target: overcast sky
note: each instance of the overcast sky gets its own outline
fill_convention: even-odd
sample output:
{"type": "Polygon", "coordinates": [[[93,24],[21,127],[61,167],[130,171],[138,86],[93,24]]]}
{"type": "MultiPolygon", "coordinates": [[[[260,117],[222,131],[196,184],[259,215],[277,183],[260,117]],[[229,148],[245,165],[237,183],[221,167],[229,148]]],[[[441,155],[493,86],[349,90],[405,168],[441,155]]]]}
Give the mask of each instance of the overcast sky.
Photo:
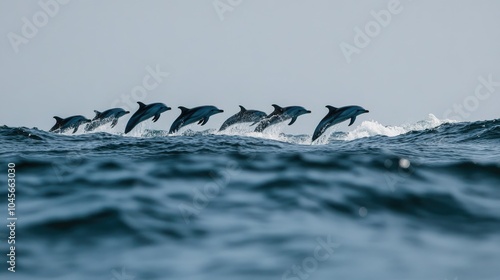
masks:
{"type": "MultiPolygon", "coordinates": [[[[387,126],[425,119],[430,112],[441,119],[446,117],[470,121],[499,118],[500,83],[500,1],[424,0],[339,1],[323,0],[205,0],[191,1],[73,0],[68,3],[54,5],[54,0],[41,0],[47,7],[36,1],[1,1],[0,50],[0,125],[36,127],[47,130],[54,124],[53,116],[83,115],[91,119],[94,109],[103,110],[137,101],[165,103],[174,109],[163,114],[159,121],[149,127],[167,130],[180,111],[177,106],[215,105],[226,112],[212,117],[205,127],[219,127],[225,119],[238,111],[238,104],[270,113],[272,102],[283,106],[300,105],[312,111],[284,131],[290,133],[310,133],[327,112],[325,105],[341,106],[354,104],[365,107],[371,113],[359,117],[356,126],[364,120],[375,120],[387,126]],[[466,106],[459,110],[455,105],[466,106]]],[[[340,128],[348,129],[345,122],[340,128]]]]}

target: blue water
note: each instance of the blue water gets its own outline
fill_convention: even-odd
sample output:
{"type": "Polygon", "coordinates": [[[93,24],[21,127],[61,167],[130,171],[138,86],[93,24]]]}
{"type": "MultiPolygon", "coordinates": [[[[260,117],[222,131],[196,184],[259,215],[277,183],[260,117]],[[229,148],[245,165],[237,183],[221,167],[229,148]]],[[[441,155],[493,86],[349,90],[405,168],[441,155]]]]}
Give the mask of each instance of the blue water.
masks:
{"type": "MultiPolygon", "coordinates": [[[[332,132],[311,146],[310,135],[285,135],[276,130],[266,134],[246,133],[243,127],[222,135],[212,131],[196,132],[187,130],[175,136],[166,136],[164,131],[143,130],[130,137],[113,131],[74,135],[59,135],[36,129],[0,127],[0,173],[6,182],[7,162],[16,163],[17,185],[17,273],[8,272],[6,263],[6,229],[2,230],[2,264],[0,279],[109,279],[119,280],[174,279],[459,279],[500,279],[500,120],[460,123],[447,123],[431,118],[414,124],[386,126],[373,122],[364,122],[351,132],[332,132]]],[[[0,187],[2,218],[6,215],[7,187],[0,187]]]]}

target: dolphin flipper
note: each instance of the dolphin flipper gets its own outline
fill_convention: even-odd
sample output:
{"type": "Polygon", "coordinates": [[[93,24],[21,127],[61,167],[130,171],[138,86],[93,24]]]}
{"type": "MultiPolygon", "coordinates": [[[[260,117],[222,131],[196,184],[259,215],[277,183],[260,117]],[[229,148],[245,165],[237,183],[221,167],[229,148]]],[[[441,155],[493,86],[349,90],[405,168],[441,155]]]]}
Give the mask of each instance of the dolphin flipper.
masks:
{"type": "Polygon", "coordinates": [[[356,116],[355,116],[353,117],[352,117],[348,126],[350,126],[355,122],[356,118],[356,116]]]}
{"type": "Polygon", "coordinates": [[[113,120],[111,124],[111,128],[115,127],[118,121],[118,118],[117,118],[113,119],[113,120]]]}
{"type": "Polygon", "coordinates": [[[297,119],[297,117],[293,117],[291,120],[291,122],[287,125],[292,125],[297,119]]]}
{"type": "Polygon", "coordinates": [[[76,133],[78,130],[79,126],[76,126],[73,131],[72,134],[76,133]]]}
{"type": "Polygon", "coordinates": [[[209,118],[210,117],[207,117],[203,118],[201,121],[200,119],[201,125],[202,127],[204,125],[208,122],[209,118]]]}
{"type": "Polygon", "coordinates": [[[152,120],[154,122],[155,122],[159,119],[161,114],[159,113],[157,114],[155,114],[152,120]]]}

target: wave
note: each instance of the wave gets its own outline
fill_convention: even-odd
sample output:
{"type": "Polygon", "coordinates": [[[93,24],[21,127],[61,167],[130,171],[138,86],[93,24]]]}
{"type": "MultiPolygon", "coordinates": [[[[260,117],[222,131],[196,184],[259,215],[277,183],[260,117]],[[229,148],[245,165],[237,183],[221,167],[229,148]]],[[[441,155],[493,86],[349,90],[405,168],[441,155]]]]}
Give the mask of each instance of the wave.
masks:
{"type": "Polygon", "coordinates": [[[242,124],[236,125],[223,132],[212,129],[201,131],[184,130],[170,135],[167,130],[148,130],[146,124],[140,124],[136,130],[126,135],[116,129],[101,127],[90,133],[81,131],[74,134],[67,133],[55,134],[34,128],[30,129],[25,127],[12,128],[7,126],[0,127],[0,137],[9,140],[29,140],[41,141],[55,138],[70,137],[85,137],[109,137],[105,135],[112,135],[120,137],[141,138],[172,137],[191,137],[212,135],[223,136],[249,137],[302,145],[323,145],[341,141],[352,141],[365,138],[376,137],[391,137],[406,136],[426,138],[431,137],[441,141],[453,139],[458,142],[493,140],[500,139],[500,119],[494,120],[470,122],[459,122],[451,120],[441,120],[430,113],[427,118],[416,122],[397,125],[384,125],[374,120],[364,121],[351,131],[341,132],[331,129],[312,144],[310,135],[306,134],[300,135],[289,135],[281,132],[287,124],[280,124],[273,126],[261,133],[251,131],[250,125],[242,124]]]}
{"type": "MultiPolygon", "coordinates": [[[[91,279],[110,274],[110,268],[126,265],[142,275],[141,279],[181,278],[175,269],[180,262],[187,263],[194,258],[209,260],[200,266],[185,268],[196,273],[205,272],[207,267],[235,267],[244,270],[255,259],[276,259],[266,252],[280,252],[280,258],[291,258],[272,267],[272,276],[278,279],[290,265],[304,258],[315,247],[298,250],[296,241],[308,236],[318,236],[318,232],[333,232],[345,245],[355,244],[364,250],[349,257],[371,263],[386,258],[376,239],[396,233],[403,238],[392,238],[390,247],[399,248],[393,255],[406,264],[414,266],[414,258],[403,252],[417,252],[418,259],[444,252],[433,240],[447,240],[450,254],[443,259],[454,258],[457,248],[462,248],[471,261],[479,259],[478,264],[484,264],[484,248],[495,248],[500,228],[499,208],[500,162],[499,154],[500,120],[461,123],[440,120],[431,115],[422,121],[389,127],[374,121],[364,121],[349,132],[332,131],[311,146],[310,135],[289,135],[281,133],[281,126],[275,126],[263,133],[248,132],[251,127],[240,125],[222,133],[212,130],[197,132],[188,130],[172,135],[162,130],[148,130],[145,125],[129,136],[116,131],[104,129],[75,135],[55,134],[33,128],[0,126],[0,163],[5,159],[16,163],[20,184],[17,192],[24,201],[19,209],[23,219],[18,228],[25,236],[22,252],[24,262],[29,264],[22,272],[26,279],[38,279],[41,271],[47,275],[46,279],[91,279]],[[235,252],[240,258],[214,259],[213,252],[235,252]],[[127,263],[114,256],[127,255],[131,252],[144,252],[127,263]],[[180,256],[178,262],[171,260],[170,255],[180,256]],[[153,268],[144,266],[159,261],[153,268]],[[366,236],[354,240],[360,233],[366,236]],[[59,265],[69,260],[71,265],[59,265]],[[46,254],[55,250],[57,254],[46,254]]],[[[0,188],[0,196],[7,197],[7,188],[0,188]]],[[[492,268],[499,260],[495,256],[490,261],[492,268]]],[[[349,254],[352,250],[339,250],[339,254],[349,254]]],[[[213,278],[226,279],[212,272],[213,278]]]]}

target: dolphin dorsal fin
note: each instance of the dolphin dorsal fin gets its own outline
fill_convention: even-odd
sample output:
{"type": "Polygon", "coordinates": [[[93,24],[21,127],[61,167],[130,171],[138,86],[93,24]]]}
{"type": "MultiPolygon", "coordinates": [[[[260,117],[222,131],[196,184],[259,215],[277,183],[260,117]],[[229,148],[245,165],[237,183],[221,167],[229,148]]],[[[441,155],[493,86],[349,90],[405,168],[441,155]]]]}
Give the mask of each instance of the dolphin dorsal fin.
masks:
{"type": "Polygon", "coordinates": [[[177,107],[181,110],[181,113],[185,113],[185,112],[189,111],[189,109],[185,107],[181,106],[177,107]]]}
{"type": "Polygon", "coordinates": [[[283,112],[283,108],[281,106],[274,104],[272,104],[272,105],[275,109],[273,113],[281,113],[283,112]]]}
{"type": "Polygon", "coordinates": [[[57,116],[52,117],[56,120],[56,123],[59,123],[63,121],[63,119],[57,116]]]}
{"type": "Polygon", "coordinates": [[[240,109],[240,112],[244,112],[248,110],[241,105],[239,105],[240,109]]]}
{"type": "Polygon", "coordinates": [[[99,117],[97,116],[101,115],[101,112],[100,112],[96,110],[94,110],[94,111],[96,115],[95,117],[99,117]]]}
{"type": "Polygon", "coordinates": [[[330,105],[326,105],[328,106],[324,106],[329,109],[329,112],[333,112],[339,109],[335,107],[330,105]]]}
{"type": "Polygon", "coordinates": [[[139,101],[136,103],[139,105],[139,109],[141,109],[147,106],[143,103],[139,101]]]}

